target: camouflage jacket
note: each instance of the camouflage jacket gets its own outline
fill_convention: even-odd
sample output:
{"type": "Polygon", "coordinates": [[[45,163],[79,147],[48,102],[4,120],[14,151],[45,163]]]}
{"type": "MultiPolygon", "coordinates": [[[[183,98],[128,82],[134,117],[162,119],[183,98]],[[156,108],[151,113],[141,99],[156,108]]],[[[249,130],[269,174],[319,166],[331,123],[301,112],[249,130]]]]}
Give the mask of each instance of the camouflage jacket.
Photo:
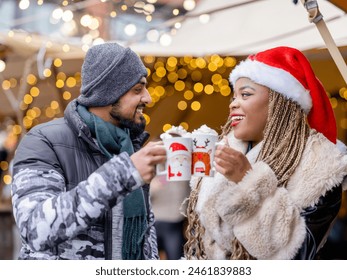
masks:
{"type": "MultiPolygon", "coordinates": [[[[106,246],[115,244],[119,246],[112,249],[120,251],[122,242],[122,212],[113,215],[113,223],[118,231],[115,238],[120,240],[105,241],[106,232],[105,228],[112,228],[105,218],[105,212],[114,207],[120,211],[124,196],[143,185],[143,181],[127,154],[123,153],[108,160],[101,152],[76,110],[76,101],[72,101],[67,107],[64,118],[60,118],[32,128],[21,141],[15,154],[13,169],[12,198],[14,216],[22,239],[22,246],[19,259],[105,259],[106,246]]],[[[145,259],[157,259],[158,255],[153,213],[150,209],[148,216],[149,224],[145,239],[144,250],[145,259]]],[[[121,258],[121,254],[117,251],[114,258],[121,258]]],[[[147,201],[148,208],[151,209],[149,202],[147,201]]]]}

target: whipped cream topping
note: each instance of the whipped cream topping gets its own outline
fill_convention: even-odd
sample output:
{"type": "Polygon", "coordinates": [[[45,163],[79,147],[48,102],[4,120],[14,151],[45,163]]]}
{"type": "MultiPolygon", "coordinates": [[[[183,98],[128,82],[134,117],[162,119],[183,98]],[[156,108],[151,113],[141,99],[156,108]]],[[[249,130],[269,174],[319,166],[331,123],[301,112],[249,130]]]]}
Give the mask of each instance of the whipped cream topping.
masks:
{"type": "Polygon", "coordinates": [[[176,137],[182,137],[189,138],[191,137],[191,133],[187,132],[182,126],[173,126],[165,132],[160,135],[160,137],[162,140],[171,138],[176,137]]]}
{"type": "Polygon", "coordinates": [[[218,136],[218,134],[215,130],[210,128],[206,125],[205,124],[200,127],[200,128],[193,130],[192,134],[194,135],[195,134],[205,134],[218,136]]]}

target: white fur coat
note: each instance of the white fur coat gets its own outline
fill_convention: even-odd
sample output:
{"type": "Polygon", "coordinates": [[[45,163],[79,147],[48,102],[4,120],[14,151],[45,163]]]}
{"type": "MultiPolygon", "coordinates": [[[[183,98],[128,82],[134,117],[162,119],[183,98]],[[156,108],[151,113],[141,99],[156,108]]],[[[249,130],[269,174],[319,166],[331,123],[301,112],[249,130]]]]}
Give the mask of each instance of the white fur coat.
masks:
{"type": "MultiPolygon", "coordinates": [[[[218,173],[214,177],[203,179],[196,208],[205,231],[203,241],[208,259],[226,259],[227,252],[231,251],[230,245],[234,235],[240,241],[250,254],[258,259],[290,259],[294,257],[304,241],[306,233],[304,218],[300,216],[300,212],[306,207],[314,205],[327,191],[340,184],[347,174],[347,155],[340,152],[335,145],[326,139],[323,135],[312,130],[299,165],[295,172],[290,179],[286,188],[278,188],[276,176],[270,167],[264,162],[254,162],[260,150],[261,143],[252,149],[247,155],[248,160],[252,163],[252,168],[238,184],[227,180],[224,176],[218,173]]],[[[246,152],[247,144],[236,139],[230,133],[228,140],[230,146],[244,153],[246,152]]],[[[192,179],[191,184],[194,189],[196,180],[192,179]]]]}

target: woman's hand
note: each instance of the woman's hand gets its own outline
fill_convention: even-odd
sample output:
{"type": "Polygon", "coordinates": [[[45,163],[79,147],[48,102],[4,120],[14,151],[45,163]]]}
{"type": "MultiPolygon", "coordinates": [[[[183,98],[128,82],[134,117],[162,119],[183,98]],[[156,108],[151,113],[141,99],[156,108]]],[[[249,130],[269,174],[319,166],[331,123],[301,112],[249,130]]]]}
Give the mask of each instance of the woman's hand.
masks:
{"type": "Polygon", "coordinates": [[[214,163],[216,171],[224,175],[227,179],[236,183],[240,182],[248,171],[252,168],[248,160],[244,154],[232,148],[227,144],[223,145],[218,145],[215,152],[214,163]]]}

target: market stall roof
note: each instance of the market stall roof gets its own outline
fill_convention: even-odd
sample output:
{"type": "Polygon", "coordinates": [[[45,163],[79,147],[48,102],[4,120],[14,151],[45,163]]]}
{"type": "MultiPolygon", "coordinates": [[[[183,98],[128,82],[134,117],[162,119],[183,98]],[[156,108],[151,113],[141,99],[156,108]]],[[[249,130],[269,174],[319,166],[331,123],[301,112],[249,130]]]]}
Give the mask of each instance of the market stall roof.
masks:
{"type": "Polygon", "coordinates": [[[9,55],[14,55],[22,57],[28,57],[33,55],[37,55],[40,49],[44,51],[46,57],[59,57],[63,59],[76,58],[84,58],[85,52],[81,49],[81,45],[77,44],[72,44],[57,38],[56,39],[45,36],[40,35],[40,34],[17,31],[16,32],[12,31],[13,32],[0,32],[0,45],[6,45],[9,49],[9,55]]]}
{"type": "MultiPolygon", "coordinates": [[[[172,37],[171,45],[163,46],[159,43],[137,43],[131,44],[132,48],[143,55],[172,56],[182,56],[186,55],[201,56],[216,53],[222,55],[246,55],[279,45],[288,45],[302,50],[306,50],[325,47],[324,42],[313,23],[309,23],[306,10],[300,2],[295,4],[290,0],[201,0],[194,10],[181,17],[165,23],[162,28],[172,26],[177,22],[181,21],[181,26],[172,37]],[[202,17],[209,18],[209,22],[203,23],[202,17]]],[[[347,45],[347,15],[344,10],[325,0],[318,1],[320,10],[335,41],[338,46],[347,45]]]]}

